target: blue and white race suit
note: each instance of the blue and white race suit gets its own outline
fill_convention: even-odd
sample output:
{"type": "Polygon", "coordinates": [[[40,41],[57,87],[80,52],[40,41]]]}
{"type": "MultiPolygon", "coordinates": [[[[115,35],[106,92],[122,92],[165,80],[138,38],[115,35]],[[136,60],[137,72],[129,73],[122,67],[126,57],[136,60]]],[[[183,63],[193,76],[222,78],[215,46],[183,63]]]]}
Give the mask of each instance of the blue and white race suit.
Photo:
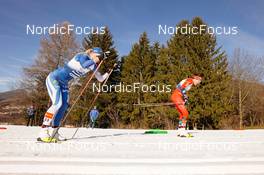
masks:
{"type": "MultiPolygon", "coordinates": [[[[60,125],[60,122],[64,115],[64,114],[68,107],[69,95],[68,82],[73,79],[82,77],[90,71],[95,71],[97,67],[96,63],[84,52],[77,54],[66,64],[62,67],[57,69],[50,73],[46,79],[46,84],[50,98],[51,98],[52,104],[45,114],[43,124],[49,126],[51,125],[56,127],[60,125]]],[[[103,76],[96,70],[95,75],[98,81],[103,82],[107,77],[109,73],[105,73],[103,76]]]]}

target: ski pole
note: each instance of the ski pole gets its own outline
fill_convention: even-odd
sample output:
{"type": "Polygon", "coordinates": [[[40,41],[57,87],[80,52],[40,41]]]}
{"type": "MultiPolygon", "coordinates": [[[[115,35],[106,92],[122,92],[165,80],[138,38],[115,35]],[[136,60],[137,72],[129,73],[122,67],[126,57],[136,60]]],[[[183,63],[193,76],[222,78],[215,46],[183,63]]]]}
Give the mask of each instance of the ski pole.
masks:
{"type": "Polygon", "coordinates": [[[151,106],[155,107],[156,105],[156,107],[163,106],[172,106],[176,104],[172,103],[143,103],[141,104],[133,104],[133,106],[148,107],[153,107],[151,106]]]}
{"type": "Polygon", "coordinates": [[[100,62],[95,71],[94,71],[84,87],[81,91],[79,95],[77,96],[72,105],[67,112],[67,113],[64,117],[62,121],[60,123],[57,130],[56,130],[55,134],[51,137],[50,142],[52,141],[54,137],[58,132],[58,131],[62,125],[66,120],[71,111],[81,96],[85,90],[88,86],[90,82],[94,76],[96,72],[97,71],[98,71],[100,67],[104,61],[104,60],[108,58],[107,55],[108,53],[109,55],[110,51],[108,51],[104,53],[104,57],[102,61],[100,61],[100,62]]]}
{"type": "MultiPolygon", "coordinates": [[[[152,107],[167,106],[174,106],[175,104],[176,103],[169,102],[167,103],[143,103],[135,104],[131,104],[132,106],[145,107],[152,107]]],[[[121,104],[118,106],[129,106],[129,104],[121,104]]],[[[178,105],[184,105],[184,103],[178,103],[178,105]]]]}
{"type": "MultiPolygon", "coordinates": [[[[101,91],[98,91],[92,102],[90,103],[90,107],[89,107],[87,112],[89,112],[97,99],[101,91]]],[[[102,86],[104,86],[107,82],[110,76],[117,64],[115,63],[113,67],[109,72],[109,75],[108,76],[104,81],[102,86]]],[[[73,139],[74,138],[78,131],[80,127],[78,127],[75,131],[72,137],[70,138],[73,139]]],[[[83,120],[82,121],[83,123],[83,120]]]]}

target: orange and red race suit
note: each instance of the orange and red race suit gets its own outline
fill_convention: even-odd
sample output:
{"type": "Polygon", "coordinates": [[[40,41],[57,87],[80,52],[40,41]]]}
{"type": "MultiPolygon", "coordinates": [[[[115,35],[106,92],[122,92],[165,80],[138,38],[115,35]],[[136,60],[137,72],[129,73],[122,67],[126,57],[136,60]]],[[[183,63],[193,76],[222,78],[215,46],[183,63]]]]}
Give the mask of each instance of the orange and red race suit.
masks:
{"type": "Polygon", "coordinates": [[[192,78],[188,78],[183,80],[176,86],[176,88],[173,92],[171,98],[172,102],[174,103],[176,108],[180,115],[179,116],[179,127],[181,128],[186,127],[186,123],[188,118],[189,113],[185,106],[186,101],[187,103],[188,98],[186,94],[186,92],[190,90],[193,84],[193,80],[192,78]]]}

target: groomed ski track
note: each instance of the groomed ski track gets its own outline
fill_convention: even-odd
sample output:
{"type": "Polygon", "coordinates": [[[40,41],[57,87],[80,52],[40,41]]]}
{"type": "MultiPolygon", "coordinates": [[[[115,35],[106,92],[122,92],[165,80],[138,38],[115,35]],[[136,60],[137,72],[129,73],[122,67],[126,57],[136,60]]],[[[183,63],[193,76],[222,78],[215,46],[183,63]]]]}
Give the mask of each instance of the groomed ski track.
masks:
{"type": "MultiPolygon", "coordinates": [[[[35,141],[39,131],[39,127],[32,127],[5,125],[0,125],[8,129],[0,131],[0,174],[108,174],[164,174],[168,175],[181,174],[264,174],[264,130],[220,130],[192,131],[194,138],[176,138],[177,132],[169,129],[168,134],[154,135],[147,135],[143,134],[145,130],[109,129],[91,129],[81,128],[77,134],[75,139],[60,143],[40,143],[35,141]]],[[[71,137],[76,128],[61,128],[60,132],[67,137],[71,137]]]]}

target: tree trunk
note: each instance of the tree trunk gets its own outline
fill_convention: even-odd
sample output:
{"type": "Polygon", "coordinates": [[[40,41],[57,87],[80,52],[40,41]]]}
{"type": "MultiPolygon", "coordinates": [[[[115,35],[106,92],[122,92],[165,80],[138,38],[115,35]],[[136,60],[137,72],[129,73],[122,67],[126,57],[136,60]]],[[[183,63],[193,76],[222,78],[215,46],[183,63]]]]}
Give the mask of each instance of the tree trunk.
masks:
{"type": "Polygon", "coordinates": [[[243,125],[243,116],[242,101],[242,94],[241,85],[241,81],[239,84],[239,120],[240,118],[239,128],[242,129],[243,125]]]}

